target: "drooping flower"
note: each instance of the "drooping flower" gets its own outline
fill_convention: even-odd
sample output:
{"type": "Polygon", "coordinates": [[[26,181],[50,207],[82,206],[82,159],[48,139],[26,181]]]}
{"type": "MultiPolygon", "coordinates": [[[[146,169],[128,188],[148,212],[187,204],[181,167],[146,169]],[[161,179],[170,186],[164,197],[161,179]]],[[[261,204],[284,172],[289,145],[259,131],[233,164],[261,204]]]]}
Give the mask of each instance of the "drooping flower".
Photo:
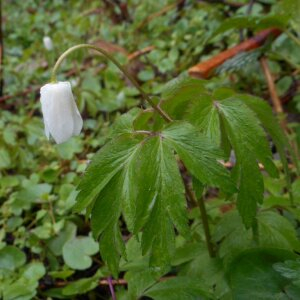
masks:
{"type": "Polygon", "coordinates": [[[44,36],[43,38],[43,42],[44,46],[46,49],[46,50],[50,51],[53,50],[53,44],[52,39],[48,36],[44,36]]]}
{"type": "Polygon", "coordinates": [[[55,142],[59,144],[65,142],[71,137],[75,135],[79,135],[81,131],[83,123],[81,116],[79,112],[72,93],[71,86],[70,82],[59,82],[55,83],[50,83],[43,86],[40,91],[41,97],[41,105],[43,116],[45,128],[45,134],[49,140],[50,135],[54,138],[55,142]]]}

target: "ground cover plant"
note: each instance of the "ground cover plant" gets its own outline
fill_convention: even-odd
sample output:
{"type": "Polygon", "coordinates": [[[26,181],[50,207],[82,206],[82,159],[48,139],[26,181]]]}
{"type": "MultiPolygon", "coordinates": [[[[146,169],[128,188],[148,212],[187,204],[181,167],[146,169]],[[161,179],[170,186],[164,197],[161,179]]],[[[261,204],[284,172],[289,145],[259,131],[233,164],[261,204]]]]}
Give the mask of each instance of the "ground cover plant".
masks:
{"type": "Polygon", "coordinates": [[[0,295],[4,300],[47,299],[263,299],[300,299],[300,254],[299,227],[300,218],[299,141],[299,91],[300,2],[295,0],[175,1],[67,1],[26,1],[5,1],[1,7],[2,22],[0,38],[1,52],[0,141],[0,295]]]}

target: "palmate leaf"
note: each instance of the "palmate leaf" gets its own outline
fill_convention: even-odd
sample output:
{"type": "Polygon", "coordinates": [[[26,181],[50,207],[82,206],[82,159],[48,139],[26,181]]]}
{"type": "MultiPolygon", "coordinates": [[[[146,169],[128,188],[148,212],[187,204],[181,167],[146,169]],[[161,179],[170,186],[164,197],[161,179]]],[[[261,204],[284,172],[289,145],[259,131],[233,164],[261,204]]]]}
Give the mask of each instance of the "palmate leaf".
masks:
{"type": "Polygon", "coordinates": [[[229,90],[221,90],[213,95],[204,94],[190,103],[185,117],[198,128],[207,136],[212,138],[215,142],[223,148],[228,155],[231,147],[234,149],[237,161],[233,174],[236,178],[239,189],[237,204],[245,225],[249,227],[252,223],[256,214],[257,204],[262,202],[264,189],[263,180],[257,162],[261,162],[269,174],[275,178],[278,174],[277,170],[272,160],[272,155],[262,125],[269,132],[275,143],[278,149],[286,169],[287,169],[287,161],[285,157],[285,148],[287,144],[286,139],[273,115],[271,110],[267,104],[257,98],[236,94],[229,90]]]}
{"type": "Polygon", "coordinates": [[[287,185],[291,191],[291,176],[290,171],[288,166],[288,162],[286,152],[287,151],[291,154],[293,161],[299,173],[300,168],[299,165],[299,161],[290,145],[288,140],[281,128],[274,115],[270,106],[266,102],[259,98],[254,96],[238,94],[238,98],[241,100],[253,111],[259,119],[261,123],[266,130],[270,135],[275,144],[281,159],[286,175],[287,185]]]}
{"type": "Polygon", "coordinates": [[[186,122],[175,122],[162,131],[162,136],[168,140],[184,163],[187,168],[192,174],[195,177],[202,183],[219,187],[228,193],[232,193],[236,191],[233,183],[230,179],[229,173],[226,170],[217,160],[223,158],[223,154],[222,151],[215,147],[213,143],[208,138],[202,134],[192,125],[186,122]]]}
{"type": "Polygon", "coordinates": [[[94,237],[99,239],[101,256],[115,276],[117,275],[120,256],[125,256],[122,238],[118,222],[122,214],[129,230],[136,235],[142,230],[142,254],[150,253],[150,263],[152,270],[160,274],[168,270],[171,255],[174,248],[175,231],[174,226],[185,237],[189,238],[189,231],[185,197],[185,189],[181,178],[174,151],[176,151],[179,156],[193,175],[203,183],[221,187],[227,192],[234,192],[235,188],[226,169],[216,160],[223,156],[212,144],[209,140],[190,124],[185,122],[176,122],[166,127],[163,131],[147,135],[133,133],[120,135],[100,150],[95,156],[79,186],[79,190],[77,208],[87,208],[91,213],[91,224],[94,237]]]}
{"type": "Polygon", "coordinates": [[[257,203],[262,203],[264,190],[263,179],[257,164],[257,160],[261,162],[265,167],[266,171],[272,176],[276,177],[278,175],[277,170],[272,160],[272,155],[263,130],[254,114],[244,103],[237,99],[233,98],[228,99],[218,102],[217,106],[224,121],[226,132],[236,155],[237,161],[239,192],[237,202],[237,206],[245,224],[247,227],[251,226],[256,213],[257,203]]]}

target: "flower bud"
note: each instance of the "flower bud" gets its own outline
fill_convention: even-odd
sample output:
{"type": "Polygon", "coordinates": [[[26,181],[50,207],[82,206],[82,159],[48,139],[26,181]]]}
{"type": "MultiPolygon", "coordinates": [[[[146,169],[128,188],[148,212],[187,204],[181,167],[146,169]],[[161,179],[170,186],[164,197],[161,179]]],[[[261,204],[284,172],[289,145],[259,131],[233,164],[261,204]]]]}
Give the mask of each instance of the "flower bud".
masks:
{"type": "Polygon", "coordinates": [[[65,142],[71,137],[75,135],[79,135],[81,131],[83,123],[81,116],[79,112],[72,93],[71,86],[69,82],[59,82],[55,83],[50,83],[43,86],[40,91],[41,95],[41,105],[45,127],[45,134],[49,140],[50,135],[54,138],[55,142],[59,144],[65,142]]]}
{"type": "Polygon", "coordinates": [[[53,50],[53,44],[52,39],[48,36],[44,36],[43,39],[43,43],[45,48],[49,51],[53,50]]]}

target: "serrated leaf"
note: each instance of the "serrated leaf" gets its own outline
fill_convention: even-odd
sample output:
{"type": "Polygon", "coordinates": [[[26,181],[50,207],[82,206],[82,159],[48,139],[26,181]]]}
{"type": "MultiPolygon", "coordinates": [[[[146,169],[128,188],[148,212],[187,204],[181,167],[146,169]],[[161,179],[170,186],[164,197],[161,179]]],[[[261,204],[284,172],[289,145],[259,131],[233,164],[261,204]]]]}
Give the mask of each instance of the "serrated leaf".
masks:
{"type": "Polygon", "coordinates": [[[163,300],[167,299],[178,300],[199,300],[210,299],[210,295],[205,289],[199,280],[194,278],[186,277],[179,277],[181,276],[175,278],[169,279],[158,283],[149,289],[144,293],[145,296],[150,297],[155,300],[163,300]]]}
{"type": "Polygon", "coordinates": [[[117,223],[111,223],[105,230],[101,236],[99,242],[99,246],[102,259],[106,262],[114,277],[117,278],[118,276],[119,263],[121,255],[125,256],[125,248],[121,233],[117,223]]]}
{"type": "Polygon", "coordinates": [[[95,200],[95,204],[94,205],[91,214],[91,226],[94,238],[98,239],[105,229],[108,226],[112,223],[116,223],[117,222],[121,212],[121,203],[120,194],[122,185],[121,176],[121,172],[120,172],[114,176],[99,194],[95,200]]]}
{"type": "Polygon", "coordinates": [[[261,236],[261,240],[260,244],[265,247],[271,247],[284,249],[300,252],[300,243],[297,237],[296,231],[293,226],[286,218],[282,216],[277,213],[270,211],[265,212],[261,212],[258,216],[258,223],[259,235],[261,236]]]}
{"type": "Polygon", "coordinates": [[[204,86],[205,82],[201,80],[183,76],[174,79],[166,84],[164,89],[162,92],[162,97],[163,101],[162,102],[161,107],[170,114],[170,116],[176,119],[181,119],[184,111],[188,108],[188,102],[196,98],[206,90],[204,86]]]}
{"type": "Polygon", "coordinates": [[[288,260],[284,262],[280,262],[273,265],[273,268],[283,276],[289,279],[298,280],[300,280],[300,260],[298,259],[296,260],[288,260]]]}
{"type": "Polygon", "coordinates": [[[220,144],[220,122],[218,112],[216,108],[213,104],[213,97],[207,94],[203,94],[196,99],[192,101],[188,106],[188,110],[186,114],[187,120],[189,121],[214,142],[218,147],[220,144]]]}
{"type": "Polygon", "coordinates": [[[150,265],[153,272],[162,275],[167,272],[170,264],[171,256],[172,252],[175,247],[175,235],[173,227],[170,218],[166,216],[163,207],[162,199],[159,196],[156,201],[155,205],[151,213],[149,220],[145,226],[143,231],[142,240],[142,245],[143,255],[146,254],[151,249],[150,260],[150,265]]]}
{"type": "Polygon", "coordinates": [[[141,140],[130,135],[122,135],[105,145],[94,157],[78,187],[79,193],[77,197],[77,202],[74,207],[74,211],[79,212],[91,204],[95,198],[99,193],[118,171],[123,167],[127,160],[135,150],[140,141],[141,140]]]}
{"type": "Polygon", "coordinates": [[[237,182],[238,180],[239,192],[237,202],[237,206],[245,224],[247,227],[251,226],[256,213],[257,203],[262,203],[264,190],[263,179],[257,164],[257,160],[261,161],[264,165],[268,173],[273,176],[277,176],[277,170],[272,160],[272,156],[266,138],[266,136],[255,115],[243,102],[233,97],[218,102],[216,104],[224,122],[225,128],[230,142],[235,152],[237,160],[236,171],[238,175],[237,182]]]}
{"type": "Polygon", "coordinates": [[[299,162],[293,150],[290,145],[288,140],[281,128],[273,113],[271,108],[266,102],[261,99],[257,97],[246,95],[241,95],[241,94],[237,96],[241,100],[254,112],[259,119],[263,126],[267,131],[270,135],[275,144],[279,154],[285,170],[288,187],[291,188],[291,180],[290,176],[291,176],[285,151],[288,150],[292,156],[294,162],[299,172],[299,162]]]}
{"type": "Polygon", "coordinates": [[[217,160],[223,157],[222,151],[216,148],[210,140],[202,134],[192,125],[186,122],[174,122],[162,131],[162,136],[169,141],[190,172],[202,183],[219,187],[228,193],[232,193],[236,190],[234,185],[230,178],[229,173],[217,160]]]}

